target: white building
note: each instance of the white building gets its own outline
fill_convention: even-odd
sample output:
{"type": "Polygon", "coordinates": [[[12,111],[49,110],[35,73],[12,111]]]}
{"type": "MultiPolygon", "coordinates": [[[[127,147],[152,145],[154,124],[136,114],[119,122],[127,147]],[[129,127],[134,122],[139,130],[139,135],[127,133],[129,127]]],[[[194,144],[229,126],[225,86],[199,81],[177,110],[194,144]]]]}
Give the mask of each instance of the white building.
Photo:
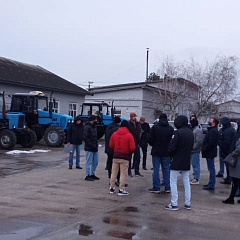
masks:
{"type": "MultiPolygon", "coordinates": [[[[132,112],[136,113],[138,117],[145,116],[147,121],[151,124],[159,115],[161,111],[167,113],[170,119],[170,107],[166,104],[163,106],[162,102],[163,94],[164,96],[162,86],[164,82],[161,78],[159,81],[133,83],[113,85],[101,87],[95,87],[90,90],[93,95],[89,95],[85,97],[85,102],[99,102],[103,101],[111,105],[111,102],[114,101],[114,105],[116,109],[116,114],[121,114],[121,116],[125,118],[129,118],[129,114],[132,112]]],[[[185,98],[178,105],[176,109],[177,115],[185,115],[189,117],[190,114],[188,110],[189,102],[194,102],[197,98],[197,89],[196,85],[187,81],[181,78],[181,83],[178,82],[179,86],[174,91],[176,92],[176,99],[178,93],[176,91],[180,89],[183,82],[188,84],[188,86],[185,98]]],[[[164,92],[170,92],[168,90],[164,92]]],[[[173,99],[174,101],[174,94],[173,99]]]]}

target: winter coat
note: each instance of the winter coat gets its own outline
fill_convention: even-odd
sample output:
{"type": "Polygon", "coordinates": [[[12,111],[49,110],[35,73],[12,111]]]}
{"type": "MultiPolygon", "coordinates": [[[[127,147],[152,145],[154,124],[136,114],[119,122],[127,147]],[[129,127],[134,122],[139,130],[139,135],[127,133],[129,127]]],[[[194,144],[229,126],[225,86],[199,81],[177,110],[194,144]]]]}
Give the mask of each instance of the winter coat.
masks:
{"type": "Polygon", "coordinates": [[[188,120],[186,116],[179,116],[175,119],[174,124],[177,129],[174,133],[172,140],[170,141],[169,148],[170,155],[172,158],[170,168],[172,170],[177,170],[188,171],[190,170],[190,166],[191,152],[193,147],[194,139],[193,133],[191,129],[189,128],[188,124],[188,120]]]}
{"type": "Polygon", "coordinates": [[[135,143],[135,144],[139,144],[140,143],[141,131],[141,126],[140,122],[136,121],[135,123],[131,121],[129,121],[129,129],[131,133],[133,136],[135,143]]]}
{"type": "Polygon", "coordinates": [[[194,143],[192,151],[192,153],[200,152],[202,148],[202,145],[204,137],[203,132],[201,126],[197,125],[199,126],[194,127],[193,131],[194,139],[194,143]]]}
{"type": "Polygon", "coordinates": [[[208,127],[208,131],[203,141],[202,148],[202,157],[205,158],[212,158],[217,157],[217,150],[218,136],[218,130],[217,126],[212,126],[214,127],[208,127]]]}
{"type": "Polygon", "coordinates": [[[113,154],[113,149],[110,148],[109,145],[110,138],[113,133],[119,129],[119,125],[113,122],[114,123],[112,123],[109,125],[108,126],[106,129],[105,134],[105,153],[108,154],[113,154]]]}
{"type": "Polygon", "coordinates": [[[147,140],[149,132],[150,132],[150,127],[148,123],[144,122],[145,123],[140,123],[141,125],[142,132],[140,142],[140,146],[143,148],[147,148],[148,144],[147,140]]]}
{"type": "Polygon", "coordinates": [[[118,130],[113,133],[110,139],[109,146],[110,148],[114,148],[113,149],[114,154],[113,157],[119,159],[124,159],[129,161],[131,158],[132,153],[135,151],[135,144],[134,139],[132,135],[129,131],[127,127],[120,127],[118,130]]]}
{"type": "Polygon", "coordinates": [[[67,142],[70,142],[71,144],[78,145],[82,144],[83,136],[83,127],[82,123],[80,124],[76,124],[76,122],[75,122],[69,126],[67,136],[67,142]]]}
{"type": "Polygon", "coordinates": [[[98,151],[97,131],[96,125],[89,122],[88,121],[84,127],[83,138],[85,145],[84,149],[85,151],[96,152],[98,151]]]}
{"type": "Polygon", "coordinates": [[[148,138],[148,142],[151,147],[152,145],[151,155],[155,156],[164,157],[169,157],[169,152],[168,150],[169,144],[172,138],[174,131],[173,127],[170,126],[167,120],[168,119],[160,119],[158,123],[156,123],[151,129],[148,138]]]}
{"type": "Polygon", "coordinates": [[[231,177],[234,177],[240,179],[240,140],[238,140],[236,144],[236,148],[235,149],[232,153],[232,156],[236,158],[237,158],[237,162],[235,167],[233,167],[229,166],[230,174],[231,177]]]}
{"type": "Polygon", "coordinates": [[[221,118],[221,122],[223,126],[223,127],[219,132],[219,145],[220,149],[221,157],[225,158],[226,157],[235,149],[236,145],[236,132],[234,128],[232,126],[231,128],[231,123],[229,119],[227,118],[223,118],[222,120],[221,118]]]}

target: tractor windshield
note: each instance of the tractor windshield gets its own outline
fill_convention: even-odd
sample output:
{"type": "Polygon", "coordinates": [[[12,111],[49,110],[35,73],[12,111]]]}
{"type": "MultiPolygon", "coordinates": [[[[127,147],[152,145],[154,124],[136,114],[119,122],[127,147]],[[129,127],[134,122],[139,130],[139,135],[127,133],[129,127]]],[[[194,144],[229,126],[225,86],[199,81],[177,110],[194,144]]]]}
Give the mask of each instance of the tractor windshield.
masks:
{"type": "Polygon", "coordinates": [[[38,97],[38,109],[44,110],[48,110],[47,98],[45,97],[38,97]]]}

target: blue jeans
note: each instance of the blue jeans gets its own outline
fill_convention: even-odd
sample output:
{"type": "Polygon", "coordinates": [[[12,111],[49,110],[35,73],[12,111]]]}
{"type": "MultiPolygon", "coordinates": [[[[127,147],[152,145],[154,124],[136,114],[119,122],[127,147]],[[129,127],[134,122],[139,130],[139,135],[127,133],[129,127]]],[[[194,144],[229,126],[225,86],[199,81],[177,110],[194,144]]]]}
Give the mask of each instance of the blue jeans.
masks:
{"type": "Polygon", "coordinates": [[[206,158],[208,170],[210,174],[209,179],[208,185],[209,187],[213,187],[214,189],[215,185],[215,169],[214,158],[206,158]]]}
{"type": "Polygon", "coordinates": [[[86,151],[86,163],[85,172],[86,176],[91,175],[95,175],[95,172],[98,165],[98,152],[94,152],[86,151]]]}
{"type": "Polygon", "coordinates": [[[191,188],[189,178],[189,171],[183,171],[175,170],[171,170],[170,173],[170,177],[171,195],[172,195],[171,202],[172,206],[178,206],[178,191],[177,186],[178,176],[181,171],[183,186],[184,184],[185,196],[185,205],[190,206],[191,204],[191,188]]]}
{"type": "Polygon", "coordinates": [[[165,185],[165,189],[168,190],[170,190],[170,157],[164,157],[152,156],[153,172],[152,176],[153,180],[153,187],[157,189],[158,190],[160,190],[160,180],[159,173],[160,163],[162,168],[163,180],[165,185]]]}
{"type": "Polygon", "coordinates": [[[224,161],[223,163],[224,158],[222,157],[221,156],[221,152],[219,149],[219,156],[220,168],[219,172],[220,174],[224,174],[224,161]]]}
{"type": "Polygon", "coordinates": [[[72,166],[73,164],[73,156],[76,149],[76,166],[80,166],[80,149],[81,145],[76,145],[72,144],[72,150],[69,154],[69,166],[72,166]]]}
{"type": "Polygon", "coordinates": [[[200,178],[200,154],[199,152],[195,152],[191,154],[191,163],[193,168],[194,178],[195,179],[199,180],[200,178]]]}

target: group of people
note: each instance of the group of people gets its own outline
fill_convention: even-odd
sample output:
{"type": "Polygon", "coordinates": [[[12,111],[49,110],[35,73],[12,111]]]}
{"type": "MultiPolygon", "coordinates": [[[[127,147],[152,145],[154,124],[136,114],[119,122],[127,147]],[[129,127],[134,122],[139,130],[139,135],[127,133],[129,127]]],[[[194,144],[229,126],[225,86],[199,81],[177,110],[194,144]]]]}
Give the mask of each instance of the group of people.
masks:
{"type": "MultiPolygon", "coordinates": [[[[167,115],[163,113],[159,116],[159,121],[150,129],[149,125],[146,121],[145,117],[140,117],[140,121],[137,121],[136,114],[131,112],[129,121],[125,120],[121,121],[119,117],[115,116],[112,123],[107,128],[105,134],[105,152],[107,155],[106,169],[108,170],[108,175],[111,195],[115,192],[115,185],[119,186],[118,195],[126,195],[130,194],[126,190],[127,184],[125,183],[127,175],[132,178],[132,168],[136,177],[144,177],[140,172],[140,149],[142,149],[143,160],[142,163],[142,169],[147,170],[146,163],[148,143],[152,148],[151,152],[153,169],[152,177],[153,185],[148,191],[152,193],[159,193],[162,185],[165,189],[165,192],[171,193],[171,202],[164,208],[168,210],[178,210],[178,192],[177,185],[178,175],[181,174],[185,193],[185,209],[191,209],[191,185],[199,184],[200,176],[200,153],[202,153],[202,157],[206,158],[209,174],[209,180],[207,184],[202,186],[204,190],[215,190],[216,177],[223,177],[224,171],[224,159],[230,154],[237,159],[240,158],[240,121],[238,122],[239,126],[237,133],[233,128],[229,119],[225,117],[220,120],[222,128],[218,131],[219,120],[215,118],[210,119],[207,135],[204,135],[201,127],[195,115],[191,116],[189,122],[187,117],[182,115],[178,116],[174,121],[175,129],[168,123],[167,115]],[[218,145],[219,147],[220,169],[216,176],[214,162],[218,152],[218,145]],[[192,165],[194,179],[190,180],[190,171],[192,165]],[[161,165],[163,180],[161,183],[159,172],[161,165]]],[[[69,155],[69,169],[72,169],[73,163],[73,154],[76,149],[76,168],[81,170],[80,161],[80,145],[85,142],[86,159],[85,176],[85,181],[94,181],[99,179],[95,174],[98,164],[98,147],[96,123],[97,119],[95,115],[91,115],[87,123],[83,127],[81,117],[77,116],[74,121],[69,127],[67,139],[67,145],[72,145],[72,150],[69,155]]],[[[236,166],[232,167],[226,164],[227,177],[220,183],[225,184],[232,184],[232,189],[229,198],[222,202],[230,205],[234,203],[234,198],[238,193],[240,185],[240,164],[238,160],[236,166]]]]}

